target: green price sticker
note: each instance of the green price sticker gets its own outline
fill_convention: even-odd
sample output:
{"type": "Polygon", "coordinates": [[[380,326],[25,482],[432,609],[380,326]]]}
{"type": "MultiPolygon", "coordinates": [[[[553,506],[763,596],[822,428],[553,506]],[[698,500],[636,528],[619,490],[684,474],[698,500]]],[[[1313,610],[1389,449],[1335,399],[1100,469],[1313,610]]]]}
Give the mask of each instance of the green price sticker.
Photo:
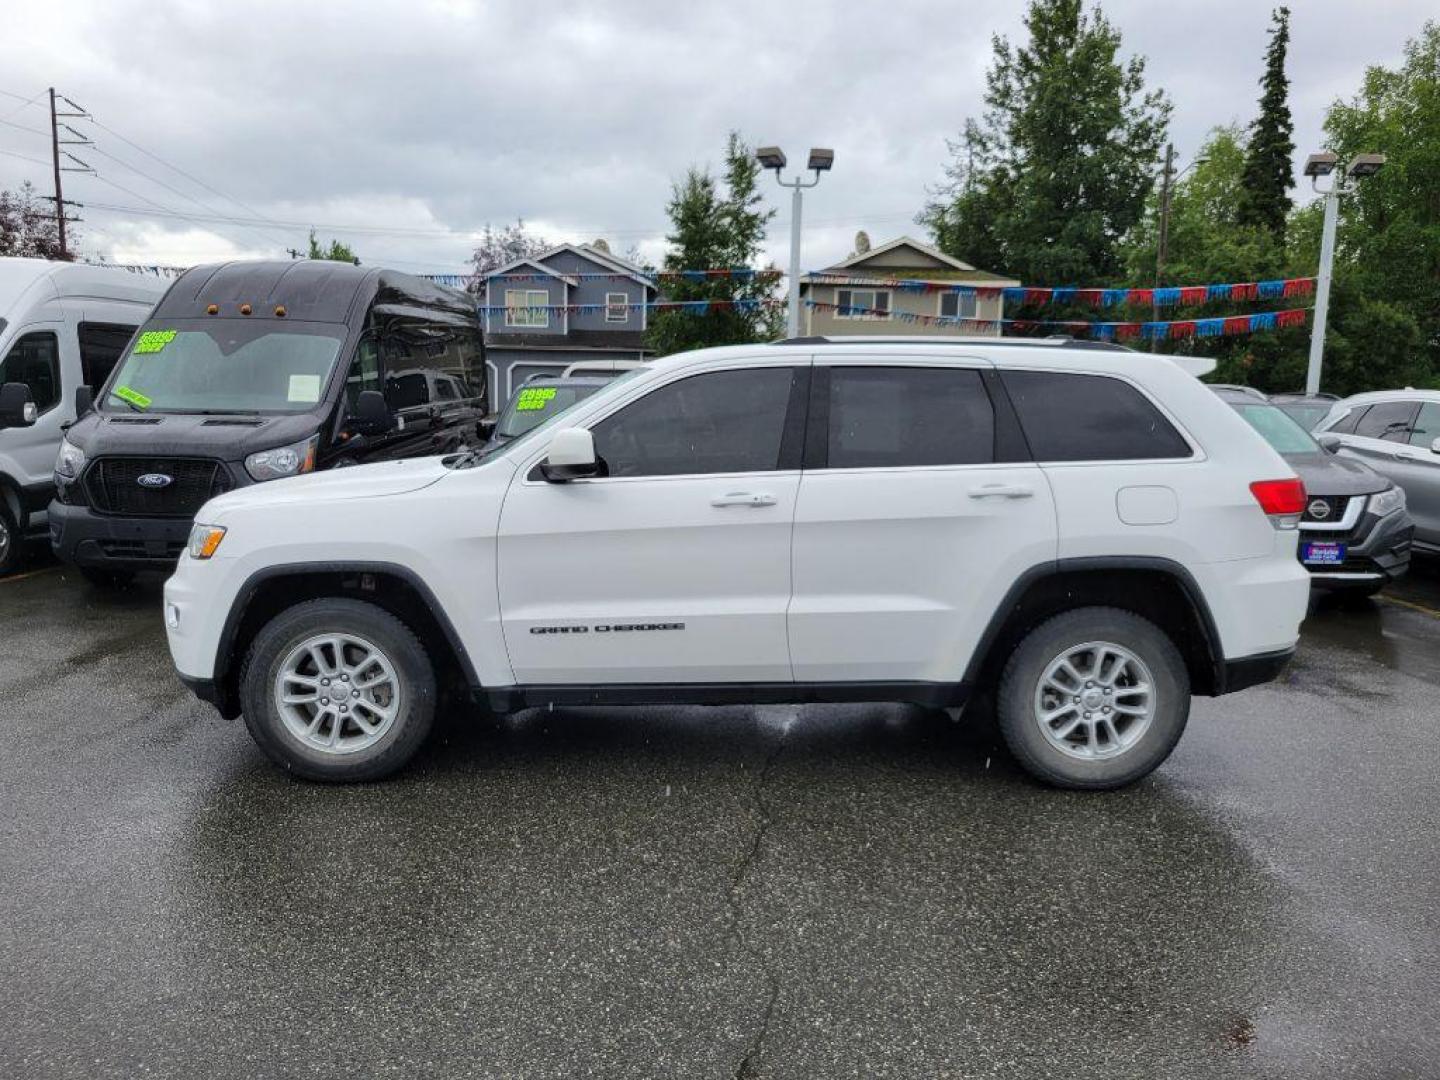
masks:
{"type": "Polygon", "coordinates": [[[152,399],[143,394],[123,385],[117,387],[112,391],[113,395],[122,399],[142,409],[147,408],[151,405],[152,399]]]}
{"type": "Polygon", "coordinates": [[[545,409],[549,402],[556,397],[556,388],[531,388],[521,390],[516,407],[516,411],[540,411],[545,409]]]}
{"type": "Polygon", "coordinates": [[[136,354],[147,354],[161,352],[177,335],[177,330],[149,331],[142,333],[137,341],[133,351],[136,354]]]}

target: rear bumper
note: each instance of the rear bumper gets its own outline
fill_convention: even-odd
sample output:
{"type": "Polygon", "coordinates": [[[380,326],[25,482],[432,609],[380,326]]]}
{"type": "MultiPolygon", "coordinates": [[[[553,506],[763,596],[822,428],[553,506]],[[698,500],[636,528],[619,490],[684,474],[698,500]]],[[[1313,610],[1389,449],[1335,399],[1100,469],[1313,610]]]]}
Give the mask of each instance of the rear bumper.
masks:
{"type": "Polygon", "coordinates": [[[97,514],[87,507],[65,504],[56,500],[49,505],[49,530],[52,549],[61,560],[78,566],[102,569],[170,572],[186,545],[193,523],[188,519],[123,517],[97,514]]]}
{"type": "Polygon", "coordinates": [[[1294,656],[1296,649],[1292,648],[1257,654],[1237,659],[1226,659],[1221,666],[1218,694],[1232,693],[1275,680],[1294,656]]]}

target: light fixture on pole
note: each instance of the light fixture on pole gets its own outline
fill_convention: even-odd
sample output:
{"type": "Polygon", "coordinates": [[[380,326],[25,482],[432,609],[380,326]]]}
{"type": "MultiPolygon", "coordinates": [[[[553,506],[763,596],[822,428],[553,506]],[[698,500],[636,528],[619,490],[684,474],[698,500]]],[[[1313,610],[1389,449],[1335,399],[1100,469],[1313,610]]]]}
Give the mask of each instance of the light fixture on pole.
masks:
{"type": "Polygon", "coordinates": [[[806,168],[813,172],[813,179],[807,182],[798,177],[789,183],[781,178],[787,162],[786,154],[778,147],[770,146],[757,149],[756,157],[762,168],[773,170],[780,186],[792,189],[792,203],[787,336],[792,338],[800,336],[800,256],[803,189],[817,186],[821,173],[829,170],[833,167],[834,153],[831,149],[811,148],[806,168]]]}
{"type": "Polygon", "coordinates": [[[1338,176],[1339,160],[1335,153],[1324,152],[1309,155],[1303,168],[1304,175],[1310,178],[1314,189],[1325,196],[1321,249],[1317,284],[1315,309],[1306,380],[1306,395],[1314,395],[1320,391],[1324,340],[1333,263],[1339,199],[1353,191],[1357,180],[1375,175],[1386,163],[1386,155],[1375,153],[1357,154],[1338,176]],[[1320,178],[1335,175],[1328,190],[1320,188],[1320,178]]]}

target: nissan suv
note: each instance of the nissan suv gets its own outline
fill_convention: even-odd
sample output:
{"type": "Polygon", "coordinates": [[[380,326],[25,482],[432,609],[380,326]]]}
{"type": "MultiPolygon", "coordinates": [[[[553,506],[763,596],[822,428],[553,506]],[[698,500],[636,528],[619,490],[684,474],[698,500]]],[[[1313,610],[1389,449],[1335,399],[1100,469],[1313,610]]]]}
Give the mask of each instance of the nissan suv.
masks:
{"type": "Polygon", "coordinates": [[[369,780],[401,768],[430,732],[442,689],[458,688],[498,712],[553,705],[905,702],[943,708],[991,698],[1000,732],[1023,767],[1044,782],[1075,788],[1117,788],[1156,769],[1182,736],[1193,695],[1220,695],[1274,678],[1294,651],[1310,587],[1295,550],[1306,491],[1294,471],[1238,414],[1172,361],[1105,344],[977,339],[816,338],[685,353],[652,362],[494,450],[371,465],[273,482],[224,494],[203,506],[163,602],[170,649],[182,680],[229,718],[242,714],[257,745],[284,769],[314,780],[369,780]]]}

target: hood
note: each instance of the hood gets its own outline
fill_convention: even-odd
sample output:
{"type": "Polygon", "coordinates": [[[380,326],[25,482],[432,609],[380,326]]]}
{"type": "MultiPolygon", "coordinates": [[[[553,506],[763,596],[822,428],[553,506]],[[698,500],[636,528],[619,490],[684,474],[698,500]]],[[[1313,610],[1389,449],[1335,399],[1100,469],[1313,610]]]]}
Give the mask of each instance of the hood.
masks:
{"type": "Polygon", "coordinates": [[[280,504],[369,498],[402,494],[426,487],[450,474],[441,457],[436,456],[333,469],[292,478],[258,483],[218,496],[207,504],[206,513],[211,515],[258,505],[273,506],[280,504]]]}
{"type": "Polygon", "coordinates": [[[1323,452],[1282,455],[1304,482],[1308,494],[1318,496],[1349,496],[1375,493],[1390,486],[1390,482],[1361,461],[1323,452]]]}
{"type": "Polygon", "coordinates": [[[210,457],[236,462],[257,451],[288,445],[315,435],[321,423],[315,412],[278,415],[207,415],[93,411],[73,424],[65,437],[83,450],[89,459],[109,454],[210,457]]]}

